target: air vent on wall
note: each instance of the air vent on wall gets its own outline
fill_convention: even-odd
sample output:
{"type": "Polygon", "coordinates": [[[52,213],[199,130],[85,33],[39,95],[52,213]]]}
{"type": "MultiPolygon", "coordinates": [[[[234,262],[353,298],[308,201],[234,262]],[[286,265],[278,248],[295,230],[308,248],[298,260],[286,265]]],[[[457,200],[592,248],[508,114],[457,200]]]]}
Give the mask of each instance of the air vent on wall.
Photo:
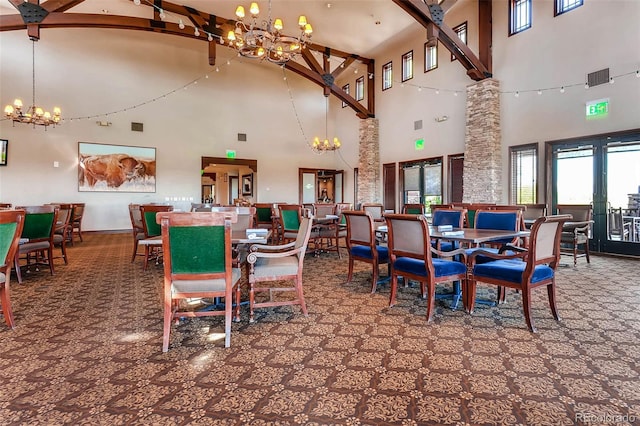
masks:
{"type": "Polygon", "coordinates": [[[143,132],[143,123],[133,122],[131,122],[131,129],[132,131],[143,132]]]}
{"type": "Polygon", "coordinates": [[[422,129],[423,125],[422,120],[416,120],[418,121],[414,121],[414,130],[418,130],[422,129]]]}
{"type": "Polygon", "coordinates": [[[610,80],[609,68],[600,70],[587,74],[587,83],[589,87],[593,87],[599,85],[609,82],[610,80]]]}
{"type": "Polygon", "coordinates": [[[238,133],[237,136],[237,140],[240,142],[246,142],[247,140],[247,135],[243,133],[238,133]]]}

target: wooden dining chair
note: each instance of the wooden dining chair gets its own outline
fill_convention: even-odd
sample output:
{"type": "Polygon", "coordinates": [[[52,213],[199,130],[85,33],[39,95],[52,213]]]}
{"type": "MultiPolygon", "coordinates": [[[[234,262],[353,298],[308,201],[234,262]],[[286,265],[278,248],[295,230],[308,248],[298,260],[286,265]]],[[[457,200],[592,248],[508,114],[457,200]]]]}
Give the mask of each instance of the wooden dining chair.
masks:
{"type": "Polygon", "coordinates": [[[390,275],[390,271],[388,249],[386,246],[378,245],[375,234],[374,221],[370,213],[366,211],[344,211],[343,214],[345,216],[347,224],[347,236],[346,241],[349,260],[347,283],[351,283],[353,276],[354,263],[357,261],[368,263],[372,265],[372,274],[371,293],[375,293],[377,286],[379,274],[379,266],[386,264],[388,268],[388,275],[390,275]]]}
{"type": "Polygon", "coordinates": [[[363,203],[361,206],[361,210],[370,213],[371,217],[374,222],[384,222],[384,205],[380,203],[363,203]]]}
{"type": "Polygon", "coordinates": [[[13,328],[15,327],[10,294],[10,284],[11,268],[17,251],[25,220],[25,210],[0,210],[0,310],[8,327],[13,328]]]}
{"type": "MultiPolygon", "coordinates": [[[[444,226],[450,226],[453,228],[463,228],[464,222],[466,215],[466,209],[460,208],[440,208],[433,211],[431,222],[433,227],[444,226]]],[[[432,241],[432,246],[441,251],[450,251],[458,248],[454,242],[450,241],[443,241],[439,239],[432,241]]]]}
{"type": "Polygon", "coordinates": [[[82,222],[84,214],[85,207],[85,203],[73,203],[73,208],[72,213],[70,239],[71,245],[73,245],[73,237],[74,233],[77,234],[81,242],[83,241],[82,232],[82,222]]]}
{"type": "Polygon", "coordinates": [[[164,268],[163,303],[164,309],[162,352],[168,352],[172,320],[185,317],[199,317],[221,315],[225,315],[225,347],[230,347],[231,327],[233,316],[239,322],[240,293],[239,282],[241,275],[240,268],[232,268],[232,253],[231,226],[235,213],[217,212],[201,212],[185,213],[161,212],[157,214],[157,223],[161,228],[164,268]],[[179,303],[185,299],[213,298],[224,297],[224,310],[188,310],[179,303]],[[235,311],[233,301],[235,295],[235,311]]]}
{"type": "MultiPolygon", "coordinates": [[[[145,204],[140,206],[140,209],[144,234],[144,238],[147,239],[161,236],[161,228],[156,219],[156,215],[159,213],[171,212],[174,206],[158,204],[145,204]]],[[[147,269],[149,260],[153,258],[158,260],[162,253],[161,246],[145,244],[144,264],[143,271],[147,269]]]]}
{"type": "Polygon", "coordinates": [[[18,207],[26,212],[22,233],[20,237],[28,239],[28,242],[20,245],[14,257],[14,265],[18,283],[22,283],[22,274],[20,262],[20,256],[24,255],[26,262],[26,266],[47,266],[50,270],[52,276],[54,273],[53,254],[55,225],[57,220],[59,209],[58,205],[45,205],[41,206],[32,206],[18,207]]]}
{"type": "Polygon", "coordinates": [[[133,249],[131,261],[133,263],[138,253],[139,241],[145,238],[144,225],[142,219],[141,206],[138,204],[133,204],[133,203],[128,206],[129,210],[129,214],[132,227],[133,245],[133,249]]]}
{"type": "Polygon", "coordinates": [[[302,218],[302,205],[296,204],[283,204],[278,205],[279,213],[280,231],[281,233],[280,238],[283,243],[287,243],[297,239],[298,232],[302,218]]]}
{"type": "Polygon", "coordinates": [[[464,303],[466,311],[471,314],[474,310],[477,281],[498,286],[497,298],[499,302],[504,301],[504,288],[512,288],[521,291],[523,309],[528,328],[532,333],[536,331],[531,315],[531,291],[536,288],[546,287],[551,311],[556,320],[560,320],[556,305],[555,274],[559,261],[561,232],[564,222],[571,219],[570,215],[545,216],[537,219],[531,228],[530,242],[528,247],[507,246],[497,253],[481,249],[475,251],[468,257],[469,271],[468,278],[464,292],[464,303]],[[481,257],[485,259],[481,264],[476,261],[481,257]]]}
{"type": "Polygon", "coordinates": [[[435,304],[435,285],[444,282],[462,281],[466,280],[466,263],[448,259],[448,257],[460,255],[464,257],[464,249],[459,249],[448,252],[441,252],[432,247],[428,224],[424,215],[387,214],[385,217],[388,229],[388,246],[391,269],[391,289],[389,303],[389,307],[395,306],[399,275],[406,280],[419,281],[422,297],[427,299],[426,317],[428,322],[431,320],[435,304]],[[432,253],[438,256],[434,257],[432,253]]]}
{"type": "Polygon", "coordinates": [[[313,215],[302,217],[295,241],[280,245],[263,245],[255,244],[251,246],[247,259],[249,267],[249,289],[250,323],[254,322],[254,309],[290,305],[299,305],[304,316],[308,315],[303,292],[303,272],[304,260],[313,225],[313,215]],[[274,294],[284,292],[294,292],[296,296],[291,299],[281,300],[274,300],[274,294]],[[269,297],[267,301],[256,302],[255,293],[268,293],[269,297]],[[293,286],[283,286],[282,281],[293,281],[293,286]],[[270,285],[266,283],[276,283],[270,285]]]}
{"type": "Polygon", "coordinates": [[[67,236],[72,232],[73,204],[61,203],[58,204],[59,210],[58,216],[56,222],[53,239],[54,246],[59,246],[64,263],[68,265],[68,259],[66,247],[68,240],[67,236]]]}
{"type": "Polygon", "coordinates": [[[590,263],[589,241],[591,234],[591,225],[593,221],[593,206],[590,204],[583,204],[575,205],[563,204],[557,206],[557,215],[562,215],[567,214],[572,216],[570,223],[565,225],[561,236],[561,245],[566,247],[565,253],[573,256],[574,267],[577,266],[577,259],[585,256],[587,263],[590,263]],[[580,246],[584,247],[580,254],[580,246]]]}
{"type": "Polygon", "coordinates": [[[425,214],[425,208],[424,204],[404,204],[402,212],[404,214],[425,214]]]}

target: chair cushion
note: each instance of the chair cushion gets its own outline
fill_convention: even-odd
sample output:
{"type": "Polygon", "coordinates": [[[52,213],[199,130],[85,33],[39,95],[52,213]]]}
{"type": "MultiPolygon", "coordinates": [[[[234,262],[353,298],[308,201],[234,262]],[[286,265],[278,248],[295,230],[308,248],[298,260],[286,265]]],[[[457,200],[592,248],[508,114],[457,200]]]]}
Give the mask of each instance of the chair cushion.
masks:
{"type": "MultiPolygon", "coordinates": [[[[221,278],[220,279],[200,280],[173,280],[172,285],[172,293],[191,293],[215,291],[225,291],[226,285],[225,279],[221,278]]],[[[241,276],[241,270],[238,268],[232,268],[232,284],[237,283],[241,276]]]]}
{"type": "MultiPolygon", "coordinates": [[[[426,276],[427,274],[424,261],[417,259],[405,257],[398,257],[393,265],[394,271],[400,273],[405,272],[415,275],[426,276]]],[[[435,258],[432,258],[432,262],[434,267],[436,277],[440,277],[452,275],[462,274],[466,272],[466,265],[460,262],[435,258]]]]}
{"type": "MultiPolygon", "coordinates": [[[[358,245],[352,247],[351,251],[351,255],[355,257],[370,259],[373,259],[372,250],[367,246],[358,245]]],[[[388,248],[384,246],[377,246],[378,258],[378,263],[388,263],[389,259],[388,248]]]]}
{"type": "Polygon", "coordinates": [[[50,245],[49,241],[38,241],[40,242],[26,243],[19,246],[19,253],[22,254],[27,253],[32,251],[48,249],[50,245]]]}
{"type": "Polygon", "coordinates": [[[299,260],[297,256],[285,256],[287,257],[267,258],[257,258],[254,268],[254,276],[257,278],[264,278],[280,276],[293,276],[298,274],[299,260]]]}
{"type": "MultiPolygon", "coordinates": [[[[527,264],[520,260],[512,259],[506,260],[496,260],[489,262],[475,265],[473,271],[473,275],[481,280],[482,277],[497,279],[515,283],[522,283],[522,276],[527,264]]],[[[554,274],[554,270],[546,265],[536,265],[533,275],[530,283],[534,283],[553,278],[554,274]]]]}
{"type": "Polygon", "coordinates": [[[0,272],[0,284],[4,284],[6,281],[6,275],[4,273],[0,272]]]}

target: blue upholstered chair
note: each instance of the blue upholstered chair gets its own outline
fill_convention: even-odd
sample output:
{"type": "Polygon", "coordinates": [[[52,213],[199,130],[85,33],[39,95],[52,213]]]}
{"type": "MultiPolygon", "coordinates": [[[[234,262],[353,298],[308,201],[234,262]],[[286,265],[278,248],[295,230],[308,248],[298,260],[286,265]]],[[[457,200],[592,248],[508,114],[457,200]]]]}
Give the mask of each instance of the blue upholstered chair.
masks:
{"type": "Polygon", "coordinates": [[[232,247],[231,230],[232,222],[237,221],[236,212],[197,212],[187,213],[159,212],[156,219],[161,228],[164,263],[164,315],[163,352],[168,351],[171,323],[174,318],[225,315],[225,348],[230,346],[231,325],[233,304],[232,299],[235,294],[235,318],[239,321],[240,289],[238,284],[241,277],[241,269],[232,267],[232,247]],[[181,299],[213,298],[224,297],[224,310],[206,310],[192,311],[183,309],[180,304],[181,299]]]}
{"type": "MultiPolygon", "coordinates": [[[[432,214],[432,226],[437,227],[437,226],[450,225],[454,228],[462,228],[464,224],[464,219],[466,215],[466,209],[435,209],[432,214]]],[[[431,243],[435,248],[442,251],[450,251],[457,248],[453,242],[445,241],[439,239],[431,243]]]]}
{"type": "Polygon", "coordinates": [[[353,274],[354,262],[359,261],[371,264],[373,269],[373,274],[371,288],[371,293],[375,293],[379,274],[379,265],[384,264],[389,264],[388,250],[386,246],[378,245],[375,237],[374,220],[369,212],[365,211],[344,211],[343,214],[345,216],[347,225],[347,236],[346,241],[349,258],[349,266],[347,283],[352,282],[353,274]]]}
{"type": "MultiPolygon", "coordinates": [[[[502,211],[492,210],[481,210],[476,210],[475,217],[475,229],[486,229],[512,231],[519,231],[522,223],[521,214],[519,210],[502,211]]],[[[499,240],[495,240],[489,243],[484,243],[483,250],[498,253],[499,249],[506,244],[518,245],[519,237],[511,237],[499,240]]],[[[466,250],[467,256],[470,256],[474,251],[478,250],[478,247],[473,247],[466,250]]],[[[486,260],[483,257],[479,256],[476,261],[478,264],[486,260]]]]}
{"type": "Polygon", "coordinates": [[[503,247],[500,251],[505,252],[508,247],[510,254],[502,253],[496,253],[482,249],[476,250],[468,259],[470,273],[464,291],[464,300],[466,311],[473,314],[477,281],[498,286],[498,300],[502,299],[502,288],[513,288],[521,291],[524,315],[530,331],[536,332],[531,315],[531,293],[532,289],[546,286],[551,310],[555,319],[559,320],[556,304],[555,289],[555,271],[559,262],[560,250],[560,241],[563,223],[571,219],[571,215],[559,215],[542,217],[536,220],[531,229],[530,242],[528,248],[509,246],[503,247]],[[480,257],[490,260],[482,263],[476,263],[480,257]]]}
{"type": "Polygon", "coordinates": [[[281,245],[262,245],[256,244],[252,245],[247,260],[249,267],[249,292],[250,322],[254,322],[254,308],[271,307],[290,305],[300,305],[303,315],[308,315],[303,293],[302,282],[304,259],[312,230],[314,216],[309,214],[301,219],[296,240],[290,243],[281,245]],[[296,296],[292,299],[280,300],[274,300],[273,295],[279,292],[295,292],[296,296]],[[269,293],[268,301],[256,302],[254,297],[257,292],[269,293]],[[294,281],[294,286],[281,286],[282,281],[294,281]],[[275,285],[265,284],[269,282],[275,282],[275,285]]]}
{"type": "Polygon", "coordinates": [[[438,283],[458,281],[464,281],[466,276],[466,263],[442,258],[447,256],[464,255],[464,250],[460,249],[446,253],[438,251],[431,246],[428,224],[425,217],[420,215],[387,214],[385,218],[388,226],[388,241],[391,266],[391,292],[389,306],[394,306],[396,298],[398,275],[406,279],[420,282],[422,295],[427,298],[427,321],[431,320],[435,302],[435,287],[438,283]],[[433,257],[432,252],[440,257],[433,257]]]}
{"type": "Polygon", "coordinates": [[[0,307],[6,323],[11,329],[15,326],[12,309],[10,295],[10,288],[9,284],[12,266],[15,254],[18,249],[20,237],[22,232],[25,220],[25,210],[0,210],[0,307]]]}

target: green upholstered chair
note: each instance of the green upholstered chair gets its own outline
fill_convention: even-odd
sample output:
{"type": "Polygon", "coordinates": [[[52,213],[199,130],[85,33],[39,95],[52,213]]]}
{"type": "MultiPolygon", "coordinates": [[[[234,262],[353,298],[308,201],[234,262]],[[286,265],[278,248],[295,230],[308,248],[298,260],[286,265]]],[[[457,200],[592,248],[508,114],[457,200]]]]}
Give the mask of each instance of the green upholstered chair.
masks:
{"type": "Polygon", "coordinates": [[[235,318],[239,321],[240,291],[238,284],[241,276],[240,269],[232,267],[232,252],[231,223],[236,220],[235,213],[227,212],[196,212],[188,213],[160,212],[157,216],[157,222],[161,228],[164,268],[164,281],[163,292],[164,308],[163,353],[168,350],[172,319],[178,318],[225,315],[225,348],[230,346],[231,325],[234,306],[232,300],[235,294],[235,318]],[[198,311],[188,310],[179,303],[185,299],[224,297],[224,310],[202,310],[198,311]]]}
{"type": "Polygon", "coordinates": [[[281,231],[281,239],[283,243],[287,243],[296,240],[302,217],[302,205],[287,204],[278,206],[281,231]]]}
{"type": "Polygon", "coordinates": [[[11,267],[18,248],[20,237],[24,226],[25,210],[0,210],[0,307],[6,323],[11,328],[15,328],[10,296],[10,283],[11,267]]]}
{"type": "Polygon", "coordinates": [[[59,209],[58,205],[45,205],[39,206],[18,207],[26,212],[24,224],[21,236],[29,241],[20,245],[18,251],[16,252],[14,265],[18,282],[22,284],[22,276],[20,262],[20,257],[24,255],[27,265],[32,265],[37,268],[39,265],[48,266],[52,275],[54,274],[53,255],[55,225],[57,220],[59,209]]]}
{"type": "Polygon", "coordinates": [[[54,246],[59,246],[61,251],[61,255],[65,264],[68,264],[68,258],[66,248],[68,237],[71,231],[73,214],[73,204],[58,203],[59,211],[54,232],[53,240],[54,246]]]}
{"type": "Polygon", "coordinates": [[[528,248],[509,246],[502,248],[499,253],[480,249],[471,254],[468,260],[469,270],[468,278],[464,292],[464,302],[467,312],[473,313],[475,300],[477,281],[498,286],[498,300],[503,302],[504,296],[503,288],[512,288],[521,291],[524,315],[530,331],[536,332],[531,315],[531,291],[535,288],[546,287],[551,310],[555,319],[559,320],[556,304],[555,287],[555,272],[559,262],[561,233],[564,222],[571,219],[571,215],[559,215],[542,217],[536,220],[531,228],[531,234],[528,248]],[[481,257],[485,259],[481,264],[475,261],[481,257]]]}
{"type": "Polygon", "coordinates": [[[355,261],[365,262],[372,265],[372,275],[371,293],[375,293],[378,281],[379,271],[379,265],[387,264],[390,273],[388,250],[386,246],[379,245],[375,237],[374,220],[368,211],[344,211],[343,214],[346,218],[347,224],[347,235],[346,242],[349,255],[349,265],[347,283],[352,282],[354,265],[355,261]]]}
{"type": "Polygon", "coordinates": [[[448,252],[441,252],[432,247],[427,219],[422,215],[387,214],[385,217],[388,229],[388,246],[391,269],[391,288],[389,306],[395,306],[398,278],[400,276],[407,280],[420,282],[422,296],[427,299],[426,315],[427,321],[431,320],[435,304],[435,288],[436,284],[445,282],[462,281],[466,280],[466,263],[447,259],[441,257],[455,256],[464,253],[464,249],[459,249],[448,252]],[[438,256],[434,257],[432,253],[438,256]]]}
{"type": "Polygon", "coordinates": [[[425,212],[425,206],[422,204],[405,204],[403,207],[403,214],[410,214],[415,215],[424,214],[425,212]]]}
{"type": "MultiPolygon", "coordinates": [[[[156,204],[150,204],[148,205],[141,205],[140,210],[144,235],[144,239],[159,237],[161,234],[161,226],[157,223],[156,218],[157,213],[165,212],[169,212],[173,210],[173,206],[156,204]]],[[[161,254],[160,251],[161,250],[160,246],[145,244],[144,266],[143,269],[146,270],[149,262],[152,258],[158,259],[161,254]]]]}
{"type": "Polygon", "coordinates": [[[300,305],[303,315],[308,315],[303,293],[302,281],[304,260],[313,225],[313,216],[309,215],[301,219],[300,224],[295,241],[281,245],[252,245],[247,260],[249,267],[249,281],[250,289],[249,294],[250,322],[254,322],[254,308],[272,307],[288,305],[300,305]],[[274,293],[295,292],[295,298],[282,300],[273,300],[274,293]],[[255,294],[265,292],[269,294],[269,300],[262,302],[255,302],[255,294]],[[294,285],[286,287],[281,286],[283,281],[293,281],[294,285]],[[268,285],[269,281],[276,285],[268,285]]]}

